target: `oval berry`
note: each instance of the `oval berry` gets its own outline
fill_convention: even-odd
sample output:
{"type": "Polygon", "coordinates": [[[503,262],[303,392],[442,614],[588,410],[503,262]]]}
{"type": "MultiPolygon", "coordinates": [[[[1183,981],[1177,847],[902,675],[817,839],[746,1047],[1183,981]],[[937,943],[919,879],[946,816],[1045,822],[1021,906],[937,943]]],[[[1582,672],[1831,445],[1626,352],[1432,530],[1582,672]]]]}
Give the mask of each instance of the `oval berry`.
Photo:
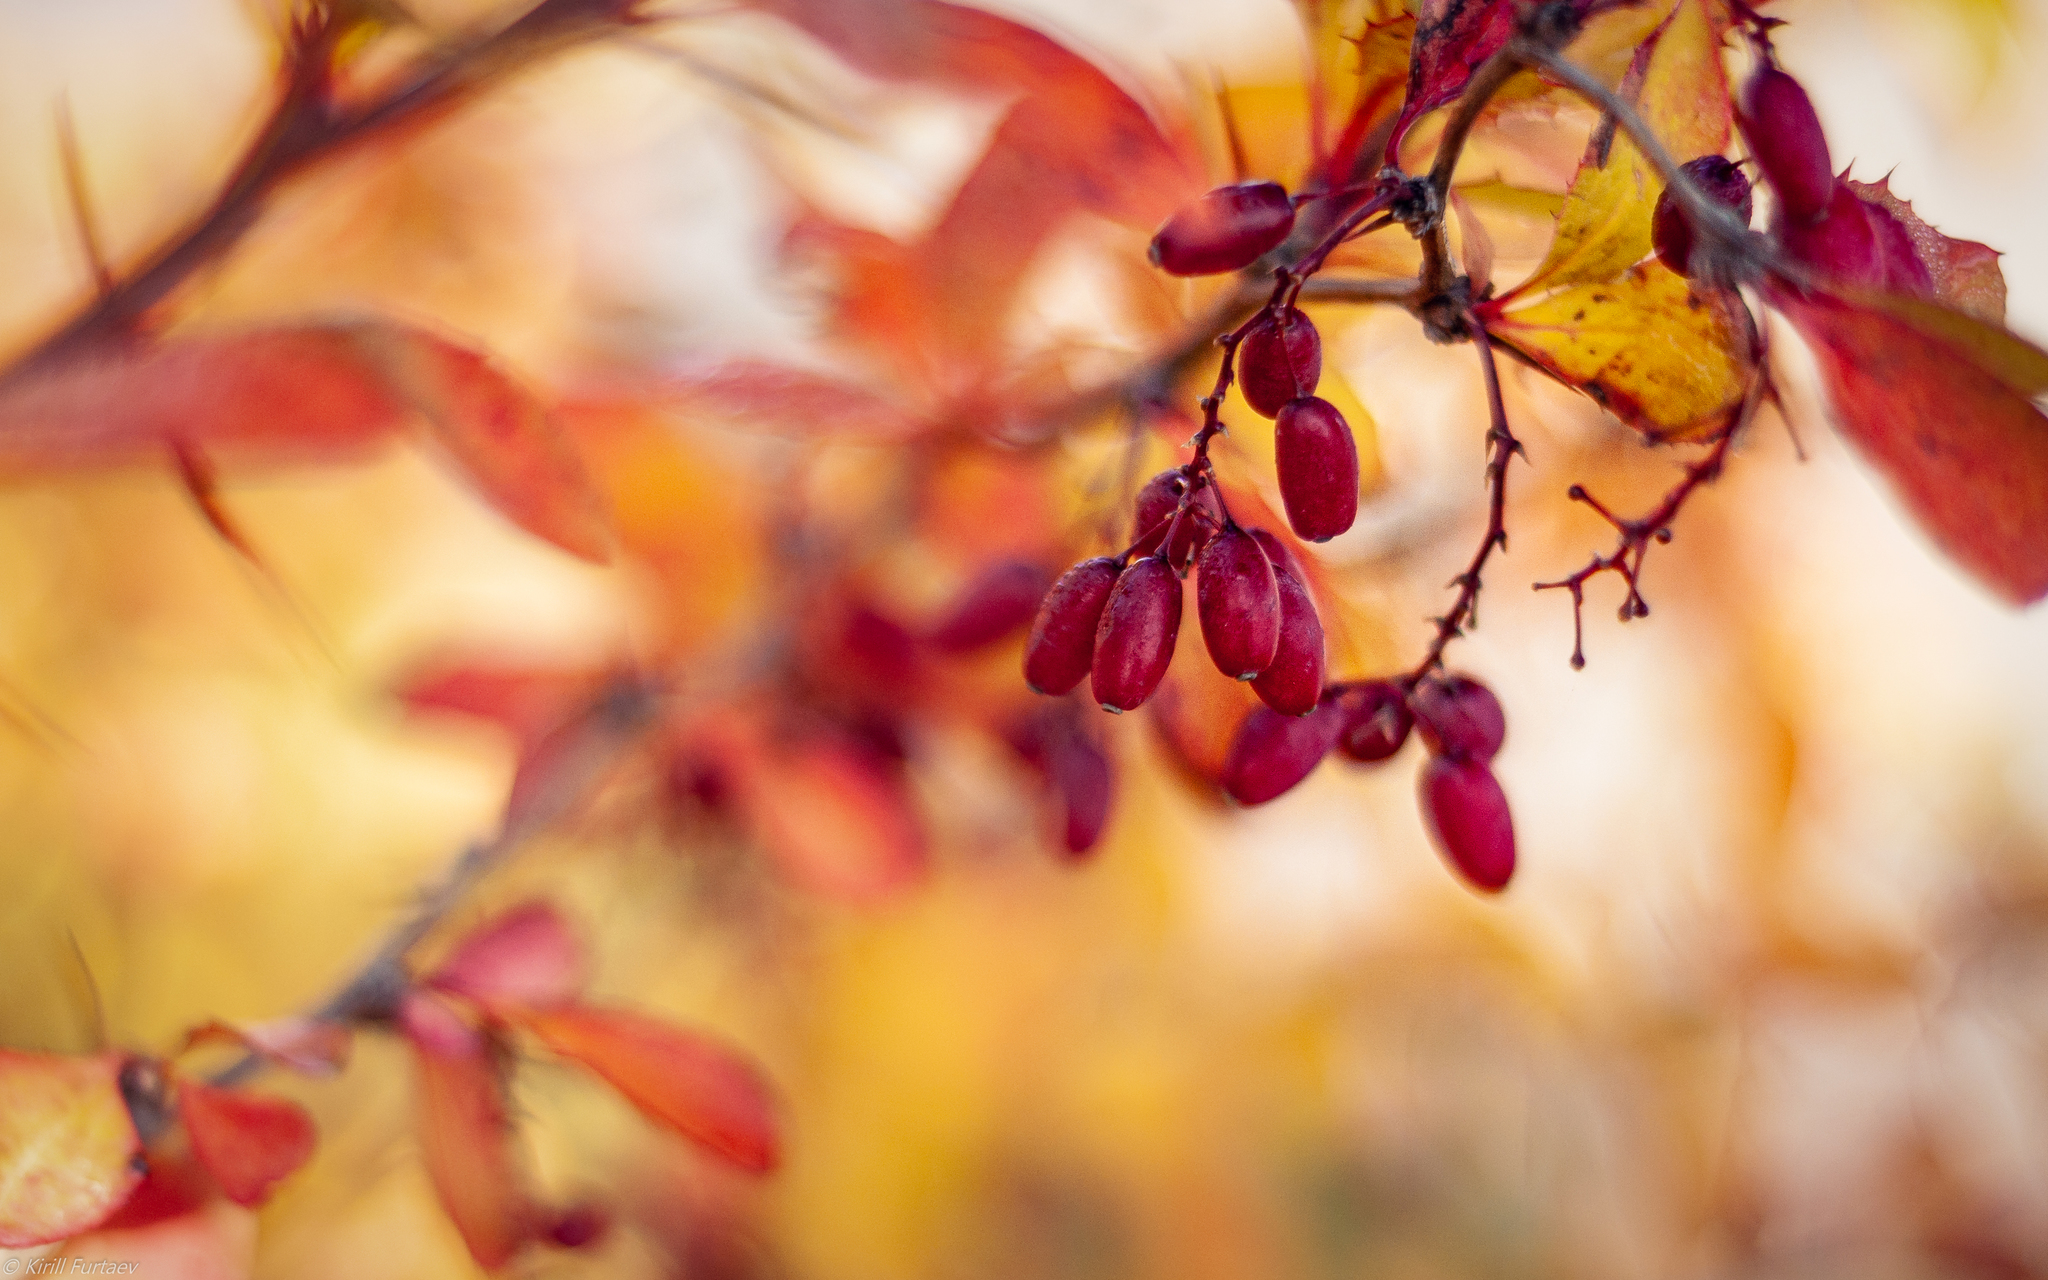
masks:
{"type": "MultiPolygon", "coordinates": [[[[1705,194],[1734,211],[1745,226],[1753,214],[1753,193],[1748,177],[1723,156],[1709,155],[1687,162],[1681,169],[1705,194]]],[[[1660,261],[1674,272],[1687,275],[1694,242],[1693,227],[1683,208],[1667,188],[1659,197],[1653,217],[1653,246],[1660,261]]]]}
{"type": "Polygon", "coordinates": [[[1346,688],[1338,700],[1344,716],[1338,745],[1346,756],[1363,763],[1383,761],[1398,752],[1407,739],[1414,720],[1403,690],[1392,681],[1372,681],[1346,688]]]}
{"type": "Polygon", "coordinates": [[[1335,743],[1341,724],[1341,713],[1334,703],[1326,702],[1307,716],[1286,715],[1264,706],[1254,708],[1239,727],[1229,747],[1222,774],[1223,789],[1234,801],[1247,806],[1265,803],[1293,788],[1310,775],[1335,743]]]}
{"type": "Polygon", "coordinates": [[[1497,754],[1505,738],[1505,714],[1493,693],[1481,683],[1465,676],[1452,676],[1444,679],[1427,681],[1415,689],[1409,700],[1418,729],[1432,752],[1487,762],[1497,754]]]}
{"type": "Polygon", "coordinates": [[[1291,308],[1277,316],[1265,314],[1248,331],[1237,349],[1237,376],[1246,402],[1263,417],[1274,418],[1289,401],[1312,395],[1319,384],[1322,360],[1319,334],[1309,317],[1291,308]]]}
{"type": "Polygon", "coordinates": [[[1095,847],[1109,819],[1114,793],[1114,777],[1109,759],[1098,744],[1078,732],[1069,732],[1054,740],[1047,760],[1048,776],[1062,806],[1061,845],[1069,856],[1077,859],[1095,847]]]}
{"type": "Polygon", "coordinates": [[[1235,271],[1251,263],[1284,241],[1294,225],[1295,211],[1286,189],[1270,181],[1251,181],[1216,188],[1173,214],[1157,231],[1147,253],[1152,264],[1172,275],[1191,276],[1235,271]]]}
{"type": "Polygon", "coordinates": [[[1031,622],[1047,590],[1046,573],[1038,564],[1013,560],[997,562],[972,578],[940,621],[926,635],[932,646],[947,652],[966,652],[992,644],[1031,622]]]}
{"type": "MultiPolygon", "coordinates": [[[[1188,477],[1177,467],[1156,474],[1140,489],[1134,504],[1133,554],[1143,556],[1158,551],[1189,482],[1188,477]]],[[[1185,568],[1207,542],[1221,522],[1221,511],[1213,491],[1206,486],[1198,492],[1174,532],[1171,559],[1177,569],[1185,568]]]]}
{"type": "Polygon", "coordinates": [[[1811,100],[1795,78],[1775,66],[1766,66],[1752,78],[1743,96],[1739,122],[1751,152],[1776,194],[1788,220],[1810,220],[1828,208],[1836,182],[1827,143],[1811,100]]]}
{"type": "Polygon", "coordinates": [[[1320,543],[1348,530],[1355,521],[1358,507],[1360,472],[1355,439],[1340,412],[1327,401],[1310,396],[1289,401],[1278,413],[1275,436],[1277,477],[1290,527],[1304,540],[1320,543]]]}
{"type": "Polygon", "coordinates": [[[1024,672],[1027,685],[1040,694],[1057,695],[1071,691],[1091,669],[1098,625],[1122,569],[1117,561],[1108,557],[1096,557],[1073,566],[1057,581],[1041,602],[1025,651],[1024,672]]]}
{"type": "Polygon", "coordinates": [[[1165,560],[1155,555],[1136,561],[1119,576],[1100,617],[1091,672],[1091,688],[1096,702],[1111,713],[1135,709],[1150,697],[1162,679],[1173,654],[1182,615],[1182,583],[1165,560]]]}
{"type": "Polygon", "coordinates": [[[1496,893],[1506,886],[1515,870],[1515,840],[1509,807],[1503,789],[1485,764],[1475,760],[1435,755],[1425,763],[1420,775],[1420,801],[1432,841],[1460,875],[1475,888],[1496,893]]]}
{"type": "Polygon", "coordinates": [[[1324,631],[1308,588],[1281,558],[1273,558],[1273,548],[1266,548],[1273,565],[1280,606],[1278,643],[1272,663],[1251,683],[1254,691],[1267,706],[1285,715],[1300,716],[1313,711],[1322,695],[1326,666],[1324,631]]]}
{"type": "Polygon", "coordinates": [[[1241,529],[1230,527],[1213,537],[1198,558],[1197,597],[1198,615],[1205,644],[1220,672],[1234,679],[1251,680],[1271,665],[1278,647],[1281,603],[1274,571],[1264,549],[1241,529]]]}

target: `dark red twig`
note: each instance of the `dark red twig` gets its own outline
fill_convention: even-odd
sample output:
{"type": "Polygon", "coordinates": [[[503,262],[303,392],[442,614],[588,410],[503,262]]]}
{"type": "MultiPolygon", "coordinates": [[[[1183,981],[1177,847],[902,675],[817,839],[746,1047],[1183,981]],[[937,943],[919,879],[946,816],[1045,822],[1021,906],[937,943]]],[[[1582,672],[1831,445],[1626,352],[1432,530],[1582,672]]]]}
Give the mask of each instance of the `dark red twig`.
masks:
{"type": "Polygon", "coordinates": [[[1476,621],[1476,606],[1482,582],[1481,575],[1495,550],[1505,551],[1509,542],[1505,521],[1508,465],[1516,455],[1526,458],[1526,451],[1512,432],[1507,419],[1495,355],[1488,336],[1476,317],[1468,311],[1464,317],[1465,328],[1479,354],[1488,397],[1490,424],[1486,439],[1489,454],[1484,476],[1488,495],[1488,523],[1481,541],[1466,569],[1450,581],[1458,592],[1450,610],[1434,620],[1436,632],[1422,660],[1401,681],[1403,687],[1411,689],[1441,665],[1445,648],[1476,621]]]}

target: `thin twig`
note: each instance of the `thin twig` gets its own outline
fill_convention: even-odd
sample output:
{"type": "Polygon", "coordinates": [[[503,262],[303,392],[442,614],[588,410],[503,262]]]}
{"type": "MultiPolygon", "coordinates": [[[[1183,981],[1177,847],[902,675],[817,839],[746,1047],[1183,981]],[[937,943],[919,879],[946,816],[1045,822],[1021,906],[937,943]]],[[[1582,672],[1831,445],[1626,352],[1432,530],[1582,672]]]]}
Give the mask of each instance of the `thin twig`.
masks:
{"type": "Polygon", "coordinates": [[[1494,351],[1483,327],[1468,311],[1464,324],[1479,355],[1488,397],[1490,424],[1486,439],[1489,454],[1484,476],[1488,495],[1488,524],[1470,563],[1450,584],[1458,589],[1452,608],[1434,621],[1437,629],[1423,659],[1401,681],[1404,688],[1412,688],[1442,664],[1444,650],[1471,625],[1476,625],[1476,608],[1483,570],[1496,549],[1506,551],[1508,540],[1505,519],[1508,465],[1514,456],[1527,454],[1509,427],[1494,351]]]}
{"type": "Polygon", "coordinates": [[[60,96],[55,107],[55,122],[60,163],[75,229],[98,295],[103,299],[115,289],[115,276],[108,262],[85,175],[73,118],[67,97],[60,96]]]}

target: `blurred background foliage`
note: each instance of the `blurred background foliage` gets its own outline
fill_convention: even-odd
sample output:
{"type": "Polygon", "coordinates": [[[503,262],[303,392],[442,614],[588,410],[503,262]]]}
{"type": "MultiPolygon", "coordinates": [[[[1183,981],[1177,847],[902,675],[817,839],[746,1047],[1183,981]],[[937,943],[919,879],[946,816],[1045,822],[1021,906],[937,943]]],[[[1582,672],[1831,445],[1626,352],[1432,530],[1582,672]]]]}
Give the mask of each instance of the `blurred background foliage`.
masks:
{"type": "MultiPolygon", "coordinates": [[[[880,906],[850,907],[788,885],[743,841],[636,769],[491,881],[464,921],[535,892],[560,900],[599,950],[601,995],[721,1030],[760,1058],[786,1099],[787,1168],[758,1186],[713,1168],[569,1070],[521,1070],[522,1143],[551,1193],[611,1204],[617,1226],[593,1251],[526,1257],[520,1274],[938,1280],[960,1277],[2016,1277],[2048,1273],[2048,615],[2005,612],[1929,551],[1828,431],[1810,392],[1792,399],[1806,462],[1770,419],[1650,564],[1651,620],[1619,630],[1595,594],[1586,672],[1570,671],[1565,605],[1518,585],[1578,563],[1603,535],[1561,492],[1574,479],[1631,508],[1662,492],[1670,463],[1554,387],[1515,378],[1509,404],[1535,461],[1517,488],[1513,548],[1454,664],[1485,675],[1512,717],[1499,770],[1516,807],[1523,871],[1503,900],[1476,901],[1443,872],[1413,816],[1411,757],[1369,774],[1329,767],[1275,806],[1233,813],[1191,789],[1138,716],[1113,726],[1123,790],[1105,843],[1081,868],[1048,857],[1029,786],[983,739],[937,720],[911,748],[935,863],[928,881],[880,906]]],[[[906,465],[933,468],[942,497],[912,546],[875,558],[870,581],[906,609],[930,608],[978,551],[1047,551],[1118,503],[1090,485],[1114,454],[1106,425],[1018,482],[1000,458],[756,438],[684,414],[618,409],[590,436],[623,522],[643,521],[663,553],[610,571],[581,566],[499,521],[419,453],[236,479],[225,497],[276,575],[252,573],[156,471],[18,481],[0,493],[0,1043],[33,1048],[167,1047],[194,1021],[262,1018],[315,1002],[468,839],[496,825],[514,749],[489,729],[403,718],[388,690],[447,653],[564,667],[652,648],[689,657],[787,586],[769,515],[795,499],[854,539],[870,535],[906,465]]],[[[805,206],[899,235],[927,221],[987,136],[988,104],[868,80],[771,24],[701,22],[658,37],[688,55],[599,47],[529,73],[401,146],[357,154],[299,183],[192,306],[201,322],[380,309],[473,336],[538,384],[568,395],[614,373],[743,352],[802,354],[818,304],[775,257],[780,230],[805,206]]],[[[9,265],[0,340],[22,346],[83,288],[48,125],[66,95],[115,253],[147,244],[206,196],[262,94],[269,56],[260,15],[222,1],[0,4],[0,235],[9,265]]],[[[1860,178],[1882,173],[1943,229],[2004,248],[2016,330],[2047,337],[2048,9],[2001,0],[1801,0],[1781,45],[1860,178]]],[[[1338,670],[1380,670],[1414,648],[1477,524],[1480,402],[1468,352],[1429,348],[1404,314],[1354,312],[1329,334],[1333,368],[1378,434],[1366,513],[1326,562],[1346,601],[1338,670]]],[[[368,1037],[339,1082],[283,1085],[319,1118],[321,1152],[260,1216],[257,1275],[460,1276],[472,1266],[417,1168],[401,1055],[368,1037]]],[[[1003,6],[1119,67],[1164,102],[1223,77],[1267,170],[1289,163],[1294,27],[1281,4],[1039,1],[1003,6]]],[[[1027,282],[1025,329],[1084,338],[1109,360],[1159,322],[1075,266],[1112,228],[1081,225],[1027,282]]],[[[1488,217],[1505,263],[1542,252],[1541,146],[1488,217]]],[[[954,677],[968,699],[1015,681],[1009,648],[954,677]]],[[[1270,476],[1253,431],[1223,465],[1270,476]]],[[[454,24],[470,6],[442,0],[422,16],[454,24]]]]}

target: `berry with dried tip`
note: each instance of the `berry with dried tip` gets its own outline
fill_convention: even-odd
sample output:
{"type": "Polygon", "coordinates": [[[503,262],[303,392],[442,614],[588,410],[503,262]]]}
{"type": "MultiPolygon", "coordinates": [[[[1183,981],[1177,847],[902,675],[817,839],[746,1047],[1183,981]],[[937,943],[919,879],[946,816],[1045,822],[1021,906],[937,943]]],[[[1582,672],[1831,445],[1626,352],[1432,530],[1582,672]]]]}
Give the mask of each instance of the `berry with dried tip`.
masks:
{"type": "Polygon", "coordinates": [[[1409,701],[1418,728],[1432,753],[1489,762],[1498,753],[1505,736],[1505,715],[1495,695],[1484,684],[1463,675],[1425,681],[1412,692],[1409,701]]]}
{"type": "Polygon", "coordinates": [[[1469,884],[1485,892],[1498,892],[1507,885],[1515,869],[1515,836],[1505,793],[1487,766],[1477,760],[1435,755],[1425,763],[1419,778],[1420,801],[1433,843],[1469,884]]]}
{"type": "Polygon", "coordinates": [[[1098,556],[1073,566],[1057,581],[1041,603],[1025,651],[1024,673],[1027,684],[1040,694],[1057,695],[1071,691],[1091,669],[1098,624],[1122,570],[1118,560],[1098,556]]]}
{"type": "Polygon", "coordinates": [[[1048,588],[1046,573],[1040,566],[1026,561],[1002,560],[986,568],[969,581],[942,618],[927,632],[926,641],[945,652],[967,652],[992,644],[1031,622],[1048,588]]]}
{"type": "Polygon", "coordinates": [[[1164,558],[1154,555],[1136,561],[1121,573],[1102,613],[1096,636],[1090,686],[1096,703],[1112,713],[1135,709],[1146,701],[1158,686],[1172,658],[1182,615],[1182,582],[1164,558]]]}
{"type": "Polygon", "coordinates": [[[1413,720],[1403,689],[1392,681],[1378,680],[1343,688],[1339,700],[1344,718],[1338,745],[1345,755],[1360,763],[1373,763],[1385,760],[1398,752],[1408,738],[1413,720]]]}
{"type": "Polygon", "coordinates": [[[1293,788],[1308,776],[1333,747],[1342,725],[1342,712],[1334,701],[1327,700],[1307,716],[1286,715],[1264,706],[1255,707],[1241,723],[1229,747],[1222,774],[1223,789],[1234,801],[1247,806],[1265,803],[1293,788]]]}
{"type": "Polygon", "coordinates": [[[1236,372],[1245,401],[1262,416],[1274,419],[1289,401],[1313,395],[1319,383],[1322,363],[1320,337],[1311,319],[1291,307],[1278,315],[1266,314],[1254,323],[1238,346],[1236,372]]]}
{"type": "Polygon", "coordinates": [[[1276,472],[1289,525],[1304,541],[1321,542],[1347,531],[1355,521],[1358,507],[1360,470],[1355,440],[1341,413],[1326,400],[1310,396],[1289,401],[1279,412],[1275,432],[1276,472]]]}
{"type": "Polygon", "coordinates": [[[1811,100],[1795,78],[1773,65],[1760,69],[1746,88],[1737,117],[1751,152],[1778,197],[1785,217],[1794,221],[1811,220],[1828,209],[1836,181],[1828,145],[1811,100]]]}
{"type": "Polygon", "coordinates": [[[1289,558],[1272,535],[1263,530],[1253,530],[1253,537],[1264,547],[1273,567],[1280,603],[1279,640],[1273,661],[1251,684],[1263,703],[1284,715],[1304,716],[1315,708],[1322,695],[1326,666],[1324,631],[1308,588],[1294,571],[1289,558]]]}
{"type": "Polygon", "coordinates": [[[1220,672],[1236,680],[1251,680],[1271,665],[1278,648],[1282,605],[1273,568],[1265,550],[1243,530],[1232,526],[1213,537],[1198,558],[1197,595],[1198,615],[1205,644],[1220,672]]]}
{"type": "MultiPolygon", "coordinates": [[[[1724,156],[1709,155],[1687,162],[1681,171],[1708,196],[1733,210],[1744,225],[1748,224],[1753,212],[1753,192],[1747,176],[1724,156]]],[[[1653,245],[1657,258],[1674,272],[1687,275],[1695,241],[1693,227],[1682,206],[1668,187],[1660,196],[1655,207],[1652,228],[1653,245]]]]}
{"type": "MultiPolygon", "coordinates": [[[[1171,468],[1152,477],[1139,491],[1135,504],[1132,554],[1149,555],[1158,550],[1190,481],[1180,468],[1171,468]]],[[[1221,511],[1212,488],[1205,486],[1198,491],[1174,532],[1171,559],[1177,569],[1184,569],[1221,524],[1221,511]]]]}
{"type": "Polygon", "coordinates": [[[1174,213],[1156,232],[1147,253],[1152,264],[1172,275],[1187,276],[1224,273],[1245,267],[1284,241],[1294,225],[1294,206],[1285,188],[1270,181],[1250,181],[1216,188],[1174,213]]]}

